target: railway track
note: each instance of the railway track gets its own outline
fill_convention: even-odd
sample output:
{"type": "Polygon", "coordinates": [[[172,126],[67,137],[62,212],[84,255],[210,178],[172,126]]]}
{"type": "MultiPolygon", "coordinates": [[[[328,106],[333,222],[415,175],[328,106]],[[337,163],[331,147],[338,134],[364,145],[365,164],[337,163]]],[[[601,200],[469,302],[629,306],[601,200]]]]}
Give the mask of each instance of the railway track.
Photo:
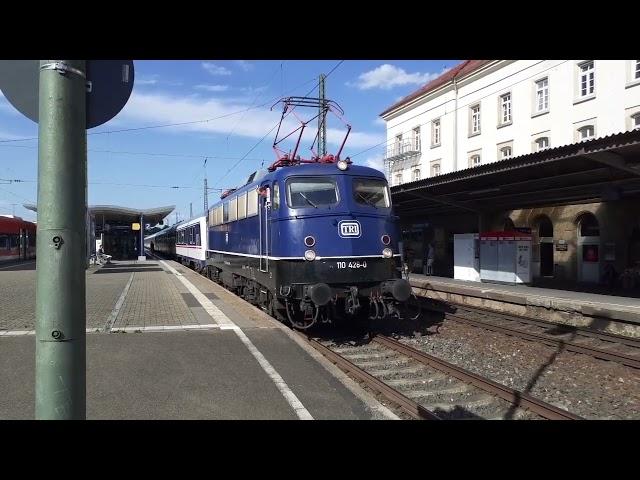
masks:
{"type": "Polygon", "coordinates": [[[329,341],[319,341],[299,332],[300,336],[341,369],[398,407],[405,415],[415,419],[579,419],[578,416],[521,392],[497,383],[413,348],[383,335],[374,335],[369,342],[336,344],[329,341]]]}
{"type": "Polygon", "coordinates": [[[555,347],[560,347],[568,351],[585,354],[599,359],[617,362],[633,368],[640,368],[640,341],[616,335],[599,332],[584,328],[562,325],[531,318],[509,315],[464,305],[453,304],[457,309],[455,313],[446,313],[444,317],[458,322],[555,347]]]}

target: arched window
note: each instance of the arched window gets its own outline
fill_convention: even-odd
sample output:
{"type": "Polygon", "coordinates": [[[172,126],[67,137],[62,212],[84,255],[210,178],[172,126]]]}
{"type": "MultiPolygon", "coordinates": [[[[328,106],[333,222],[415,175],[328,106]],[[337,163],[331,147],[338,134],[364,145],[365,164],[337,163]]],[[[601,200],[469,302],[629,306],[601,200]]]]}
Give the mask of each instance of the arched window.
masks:
{"type": "Polygon", "coordinates": [[[599,236],[599,226],[597,218],[591,213],[584,213],[578,217],[579,232],[579,236],[584,237],[599,236]]]}
{"type": "Polygon", "coordinates": [[[547,137],[541,137],[535,140],[536,147],[536,151],[540,151],[545,149],[549,147],[549,138],[547,137]]]}
{"type": "Polygon", "coordinates": [[[420,180],[421,176],[421,172],[420,169],[415,169],[413,172],[413,181],[415,181],[420,180]]]}
{"type": "Polygon", "coordinates": [[[395,184],[398,185],[402,183],[403,179],[402,173],[397,173],[395,177],[395,184]]]}
{"type": "Polygon", "coordinates": [[[507,146],[500,149],[501,159],[503,159],[510,158],[512,155],[512,148],[509,146],[507,146]]]}
{"type": "Polygon", "coordinates": [[[505,216],[503,223],[503,230],[506,231],[514,231],[515,229],[515,225],[511,219],[512,218],[506,217],[505,216]]]}
{"type": "Polygon", "coordinates": [[[435,163],[432,166],[432,176],[436,176],[440,175],[441,168],[440,165],[441,164],[435,163]]]}
{"type": "Polygon", "coordinates": [[[537,218],[535,223],[537,224],[538,233],[538,237],[553,237],[553,225],[549,217],[545,215],[541,215],[541,216],[537,218]]]}
{"type": "Polygon", "coordinates": [[[588,125],[580,128],[578,130],[579,141],[583,141],[588,140],[594,138],[595,134],[595,129],[593,125],[588,125]]]}

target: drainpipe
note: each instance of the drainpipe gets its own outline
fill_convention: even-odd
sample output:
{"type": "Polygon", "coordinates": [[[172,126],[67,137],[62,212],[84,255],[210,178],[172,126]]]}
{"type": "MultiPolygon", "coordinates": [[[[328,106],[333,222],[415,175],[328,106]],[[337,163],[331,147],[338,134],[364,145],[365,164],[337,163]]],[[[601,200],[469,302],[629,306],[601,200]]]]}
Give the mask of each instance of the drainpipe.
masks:
{"type": "Polygon", "coordinates": [[[458,131],[457,127],[458,121],[457,123],[458,115],[458,93],[457,80],[455,76],[453,80],[455,96],[454,111],[454,130],[453,153],[453,161],[454,171],[458,171],[457,160],[457,145],[458,131]]]}

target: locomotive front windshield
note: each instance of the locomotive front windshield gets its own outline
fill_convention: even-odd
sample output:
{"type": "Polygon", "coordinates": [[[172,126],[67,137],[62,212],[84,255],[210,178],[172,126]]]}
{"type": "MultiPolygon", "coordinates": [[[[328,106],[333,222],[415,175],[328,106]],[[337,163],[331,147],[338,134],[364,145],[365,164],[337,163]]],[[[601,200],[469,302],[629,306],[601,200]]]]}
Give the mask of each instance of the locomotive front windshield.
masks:
{"type": "Polygon", "coordinates": [[[338,203],[338,193],[335,180],[328,177],[301,177],[290,179],[288,183],[287,195],[290,208],[316,208],[334,205],[338,203]]]}
{"type": "Polygon", "coordinates": [[[354,198],[357,203],[368,205],[378,208],[388,208],[390,204],[388,188],[386,183],[384,180],[374,179],[357,178],[353,180],[353,186],[354,198]]]}

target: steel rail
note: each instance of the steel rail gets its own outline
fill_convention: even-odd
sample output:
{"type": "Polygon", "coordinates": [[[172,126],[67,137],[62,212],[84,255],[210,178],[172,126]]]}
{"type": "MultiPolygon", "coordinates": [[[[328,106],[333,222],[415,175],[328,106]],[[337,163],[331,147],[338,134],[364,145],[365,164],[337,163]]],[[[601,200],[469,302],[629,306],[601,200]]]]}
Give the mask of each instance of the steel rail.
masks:
{"type": "Polygon", "coordinates": [[[372,341],[394,350],[417,361],[479,388],[487,392],[495,395],[519,407],[525,408],[545,418],[553,420],[576,420],[582,418],[565,410],[561,409],[528,394],[505,386],[463,369],[457,366],[410,347],[388,337],[380,335],[375,335],[372,341]]]}

